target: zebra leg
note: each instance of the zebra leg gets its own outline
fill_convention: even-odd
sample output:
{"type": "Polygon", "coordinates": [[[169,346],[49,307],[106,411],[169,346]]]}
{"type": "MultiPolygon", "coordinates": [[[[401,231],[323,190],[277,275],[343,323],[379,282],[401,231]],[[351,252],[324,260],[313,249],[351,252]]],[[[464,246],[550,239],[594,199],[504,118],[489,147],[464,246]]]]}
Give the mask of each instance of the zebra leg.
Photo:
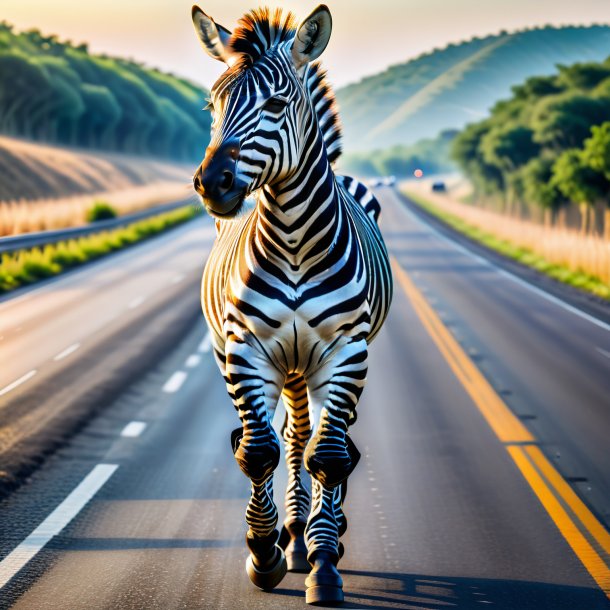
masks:
{"type": "Polygon", "coordinates": [[[301,479],[301,469],[303,453],[311,432],[307,394],[307,387],[303,376],[294,375],[288,378],[282,394],[287,414],[283,434],[285,444],[286,460],[288,472],[288,482],[285,499],[286,518],[282,530],[280,542],[285,551],[289,571],[298,572],[309,572],[310,566],[307,560],[307,548],[305,544],[304,533],[309,511],[310,499],[309,494],[301,479]]]}
{"type": "Polygon", "coordinates": [[[345,525],[342,510],[336,510],[341,501],[341,487],[358,462],[360,455],[347,433],[348,424],[354,420],[356,407],[364,385],[367,369],[367,346],[364,340],[350,342],[343,346],[325,366],[308,379],[315,432],[305,451],[305,465],[312,478],[312,508],[306,529],[308,560],[313,568],[306,581],[306,602],[312,604],[322,604],[339,603],[343,601],[342,580],[336,566],[339,559],[339,536],[345,525]]]}
{"type": "Polygon", "coordinates": [[[270,423],[285,379],[268,361],[244,342],[235,340],[227,343],[226,376],[231,388],[230,393],[243,426],[232,433],[232,444],[235,457],[242,472],[251,479],[251,495],[246,512],[246,522],[249,526],[246,536],[246,543],[251,553],[246,563],[247,573],[254,584],[264,590],[271,590],[281,581],[287,570],[284,552],[278,544],[279,533],[276,528],[278,517],[278,512],[273,500],[273,472],[279,463],[280,451],[279,440],[270,423]]]}

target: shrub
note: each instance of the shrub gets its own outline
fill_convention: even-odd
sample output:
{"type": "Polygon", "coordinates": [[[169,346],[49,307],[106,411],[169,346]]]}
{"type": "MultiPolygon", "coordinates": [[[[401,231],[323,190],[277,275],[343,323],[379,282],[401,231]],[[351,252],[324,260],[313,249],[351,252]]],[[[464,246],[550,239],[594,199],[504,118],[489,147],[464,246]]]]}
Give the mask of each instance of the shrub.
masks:
{"type": "Polygon", "coordinates": [[[111,205],[106,202],[102,201],[96,201],[91,208],[87,211],[86,218],[88,222],[94,222],[98,221],[111,219],[117,217],[117,212],[111,205]]]}

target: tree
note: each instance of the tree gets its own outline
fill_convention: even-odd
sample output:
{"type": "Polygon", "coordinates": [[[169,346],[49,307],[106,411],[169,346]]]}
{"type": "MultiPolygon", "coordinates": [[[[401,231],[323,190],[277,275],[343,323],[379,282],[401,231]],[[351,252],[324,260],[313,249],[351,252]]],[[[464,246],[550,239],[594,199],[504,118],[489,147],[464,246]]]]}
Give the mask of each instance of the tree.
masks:
{"type": "Polygon", "coordinates": [[[607,198],[610,191],[610,183],[602,173],[594,169],[587,163],[581,150],[571,149],[564,152],[554,163],[551,184],[570,200],[579,205],[581,213],[581,233],[586,233],[590,227],[589,218],[591,210],[595,203],[601,199],[607,198]]]}
{"type": "MultiPolygon", "coordinates": [[[[585,141],[583,156],[584,162],[588,165],[595,171],[601,173],[610,184],[610,121],[603,124],[592,128],[592,136],[585,141]]],[[[610,193],[608,188],[605,199],[604,222],[604,237],[610,241],[610,193]]]]}
{"type": "Polygon", "coordinates": [[[541,100],[535,108],[533,120],[534,138],[541,145],[552,148],[558,151],[580,147],[589,134],[592,126],[610,119],[610,105],[606,101],[573,91],[568,91],[561,94],[546,97],[541,100]]]}

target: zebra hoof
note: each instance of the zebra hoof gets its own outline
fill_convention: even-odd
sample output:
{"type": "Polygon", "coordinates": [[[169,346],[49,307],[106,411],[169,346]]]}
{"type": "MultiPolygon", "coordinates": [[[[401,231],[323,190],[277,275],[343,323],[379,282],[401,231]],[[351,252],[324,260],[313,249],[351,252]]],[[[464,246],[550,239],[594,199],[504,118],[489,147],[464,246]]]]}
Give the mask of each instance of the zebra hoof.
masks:
{"type": "Polygon", "coordinates": [[[343,582],[339,573],[334,564],[333,557],[328,553],[319,552],[316,556],[313,562],[313,569],[305,581],[306,589],[306,602],[311,605],[334,606],[342,604],[344,600],[343,587],[343,582]]]}
{"type": "Polygon", "coordinates": [[[306,591],[306,603],[315,606],[337,606],[342,604],[344,600],[344,595],[341,587],[335,587],[328,585],[322,585],[320,586],[316,586],[308,587],[306,591]]]}
{"type": "Polygon", "coordinates": [[[276,546],[276,558],[270,567],[263,568],[257,567],[254,563],[252,553],[248,558],[246,562],[246,571],[252,583],[256,586],[264,591],[270,591],[278,585],[287,573],[287,561],[283,550],[278,546],[276,546]]]}

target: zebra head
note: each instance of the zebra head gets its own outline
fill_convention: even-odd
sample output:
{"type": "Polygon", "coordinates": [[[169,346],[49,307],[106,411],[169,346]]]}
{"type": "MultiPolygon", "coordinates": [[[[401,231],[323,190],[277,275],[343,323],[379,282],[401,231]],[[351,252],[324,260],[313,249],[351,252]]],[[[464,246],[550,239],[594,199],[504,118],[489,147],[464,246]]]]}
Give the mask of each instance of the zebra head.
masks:
{"type": "Polygon", "coordinates": [[[312,74],[318,78],[317,85],[321,85],[324,75],[315,67],[310,68],[310,63],[319,57],[327,45],[332,27],[331,15],[327,7],[321,4],[297,28],[292,13],[284,17],[280,8],[271,15],[268,9],[257,9],[243,17],[234,33],[217,24],[197,6],[192,7],[193,23],[204,50],[212,57],[225,63],[228,68],[211,89],[210,109],[213,117],[211,140],[204,159],[194,177],[194,185],[210,214],[222,218],[235,217],[243,207],[244,198],[265,185],[279,184],[297,171],[307,139],[306,135],[316,123],[316,105],[308,91],[312,74]]]}

